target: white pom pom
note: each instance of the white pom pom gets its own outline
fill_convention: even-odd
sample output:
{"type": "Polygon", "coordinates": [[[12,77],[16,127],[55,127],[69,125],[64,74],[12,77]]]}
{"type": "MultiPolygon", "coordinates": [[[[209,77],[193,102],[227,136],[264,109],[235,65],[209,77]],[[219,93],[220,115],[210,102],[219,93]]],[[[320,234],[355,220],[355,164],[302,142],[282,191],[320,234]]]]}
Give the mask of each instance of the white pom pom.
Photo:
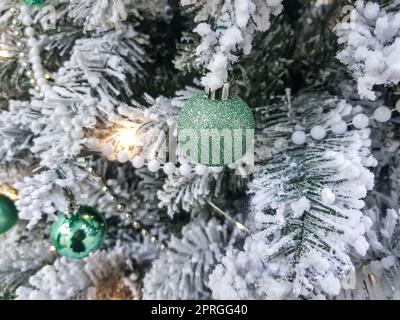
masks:
{"type": "Polygon", "coordinates": [[[312,128],[310,133],[312,138],[316,140],[322,140],[326,135],[326,129],[323,127],[319,125],[317,125],[312,128]]]}
{"type": "Polygon", "coordinates": [[[33,68],[37,68],[36,67],[35,65],[39,66],[37,67],[41,66],[41,59],[39,55],[32,55],[30,59],[30,61],[33,65],[33,68]]]}
{"type": "Polygon", "coordinates": [[[279,138],[275,140],[274,144],[274,148],[278,150],[282,149],[283,148],[287,145],[287,140],[284,138],[279,138]]]}
{"type": "Polygon", "coordinates": [[[47,84],[44,84],[41,88],[42,91],[46,94],[51,93],[52,91],[52,87],[46,83],[47,84]]]}
{"type": "Polygon", "coordinates": [[[395,107],[398,112],[400,113],[400,100],[398,100],[395,107]]]}
{"type": "Polygon", "coordinates": [[[190,165],[188,164],[182,164],[179,169],[181,175],[183,176],[187,176],[191,173],[192,169],[190,165]]]}
{"type": "Polygon", "coordinates": [[[23,3],[20,7],[21,16],[22,15],[29,15],[30,9],[28,5],[24,4],[23,3]]]}
{"type": "Polygon", "coordinates": [[[160,164],[159,161],[158,161],[154,159],[155,160],[151,160],[148,164],[148,167],[149,171],[153,172],[157,172],[160,168],[160,164]]]}
{"type": "Polygon", "coordinates": [[[336,152],[333,161],[336,165],[341,166],[345,163],[345,157],[343,153],[341,152],[336,152]]]}
{"type": "Polygon", "coordinates": [[[33,37],[35,34],[35,30],[31,27],[27,27],[25,30],[25,34],[29,37],[33,37]]]}
{"type": "Polygon", "coordinates": [[[40,55],[40,51],[37,45],[37,43],[36,39],[32,38],[28,40],[28,45],[32,46],[31,47],[29,53],[30,56],[39,55],[40,55]]]}
{"type": "Polygon", "coordinates": [[[331,129],[334,134],[341,135],[347,132],[347,123],[345,121],[341,120],[333,124],[331,129]]]}
{"type": "Polygon", "coordinates": [[[43,78],[38,78],[37,82],[40,87],[42,87],[47,84],[47,81],[43,78]]]}
{"type": "Polygon", "coordinates": [[[31,17],[28,15],[24,15],[22,19],[22,23],[26,26],[30,26],[32,23],[33,22],[31,17]]]}
{"type": "Polygon", "coordinates": [[[174,163],[170,162],[164,165],[163,169],[165,173],[165,174],[170,175],[172,175],[175,171],[176,167],[174,163]]]}
{"type": "Polygon", "coordinates": [[[40,73],[42,73],[36,77],[44,77],[44,69],[41,63],[35,63],[32,65],[32,69],[35,75],[35,73],[40,73]]]}
{"type": "Polygon", "coordinates": [[[129,155],[126,151],[122,151],[117,154],[117,160],[121,163],[126,163],[129,159],[129,155]]]}
{"type": "Polygon", "coordinates": [[[207,167],[201,164],[198,164],[197,166],[196,164],[195,171],[198,175],[203,175],[207,173],[208,169],[207,167]]]}
{"type": "Polygon", "coordinates": [[[377,108],[374,113],[374,119],[379,122],[386,122],[390,120],[392,115],[390,109],[384,106],[380,106],[382,107],[377,108]]]}
{"type": "Polygon", "coordinates": [[[293,143],[297,145],[304,145],[302,144],[306,143],[306,135],[304,131],[295,131],[292,135],[291,140],[292,138],[293,143]]]}
{"type": "Polygon", "coordinates": [[[363,129],[368,127],[369,123],[369,118],[364,114],[357,114],[353,119],[353,124],[355,128],[359,129],[363,129]]]}
{"type": "Polygon", "coordinates": [[[144,158],[141,156],[136,156],[132,161],[132,166],[133,164],[134,168],[137,168],[138,169],[143,167],[145,162],[144,158]]]}
{"type": "Polygon", "coordinates": [[[335,195],[330,188],[324,187],[326,188],[322,189],[321,194],[322,202],[327,205],[332,204],[335,200],[335,195]]]}

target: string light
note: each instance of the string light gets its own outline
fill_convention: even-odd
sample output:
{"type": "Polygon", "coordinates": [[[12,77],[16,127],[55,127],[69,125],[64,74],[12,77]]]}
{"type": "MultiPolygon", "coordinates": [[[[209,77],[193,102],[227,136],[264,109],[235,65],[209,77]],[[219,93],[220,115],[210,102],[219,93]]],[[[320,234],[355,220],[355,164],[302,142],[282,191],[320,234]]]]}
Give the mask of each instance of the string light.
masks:
{"type": "Polygon", "coordinates": [[[122,122],[118,122],[110,128],[102,129],[104,128],[98,128],[95,133],[96,139],[96,147],[100,150],[111,160],[117,160],[122,163],[132,160],[138,153],[141,147],[140,137],[138,131],[139,125],[133,122],[124,121],[122,122]]]}
{"type": "Polygon", "coordinates": [[[160,249],[163,251],[167,249],[167,245],[156,236],[151,233],[139,220],[135,219],[134,213],[127,211],[127,207],[125,203],[119,202],[117,196],[113,194],[111,190],[107,187],[101,178],[95,174],[93,170],[90,166],[88,162],[83,158],[79,158],[78,162],[82,167],[85,170],[89,173],[93,180],[95,180],[98,185],[100,190],[107,194],[109,198],[115,205],[116,211],[121,214],[124,220],[131,225],[131,227],[140,233],[144,237],[149,238],[150,242],[154,244],[159,244],[160,249]]]}
{"type": "Polygon", "coordinates": [[[19,196],[18,197],[18,192],[15,188],[10,185],[6,184],[2,184],[1,186],[0,184],[0,194],[7,196],[10,199],[14,201],[18,200],[19,196]]]}
{"type": "Polygon", "coordinates": [[[2,62],[14,56],[15,54],[15,52],[11,50],[9,46],[2,44],[0,44],[0,62],[2,62]]]}
{"type": "Polygon", "coordinates": [[[117,139],[122,148],[127,149],[138,145],[138,142],[136,138],[137,130],[137,128],[122,128],[124,129],[120,129],[117,133],[118,138],[117,139]]]}

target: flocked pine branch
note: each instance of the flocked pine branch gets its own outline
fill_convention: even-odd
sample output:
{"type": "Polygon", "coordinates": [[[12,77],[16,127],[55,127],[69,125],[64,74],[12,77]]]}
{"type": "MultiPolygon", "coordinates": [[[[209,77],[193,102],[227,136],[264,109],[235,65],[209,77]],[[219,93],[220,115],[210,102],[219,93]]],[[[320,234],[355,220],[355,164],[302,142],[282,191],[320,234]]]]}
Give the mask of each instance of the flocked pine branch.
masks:
{"type": "Polygon", "coordinates": [[[251,53],[253,34],[257,31],[265,32],[270,26],[270,20],[271,16],[280,14],[282,7],[281,0],[269,0],[265,1],[251,0],[239,1],[227,0],[211,1],[205,0],[201,1],[185,0],[181,0],[182,5],[188,7],[188,10],[195,11],[195,22],[199,24],[194,30],[202,39],[196,50],[196,63],[206,71],[206,75],[202,78],[202,84],[207,87],[214,89],[221,87],[224,82],[228,81],[228,68],[238,60],[238,53],[242,52],[245,54],[251,53]]]}
{"type": "Polygon", "coordinates": [[[78,0],[72,0],[68,9],[68,15],[72,21],[81,25],[83,24],[86,30],[105,30],[113,28],[121,28],[129,17],[141,19],[143,14],[145,14],[157,17],[168,18],[168,10],[169,8],[168,1],[164,0],[146,1],[141,0],[137,1],[121,0],[116,0],[112,1],[108,0],[100,0],[102,1],[91,0],[83,2],[78,0]]]}
{"type": "Polygon", "coordinates": [[[132,271],[132,267],[129,263],[129,251],[118,245],[109,252],[101,251],[95,255],[85,260],[80,260],[70,261],[63,257],[56,260],[53,264],[45,265],[36,273],[29,278],[29,282],[25,285],[20,287],[16,290],[16,297],[23,300],[27,299],[40,300],[58,300],[73,299],[89,288],[100,284],[120,273],[132,271]]]}
{"type": "Polygon", "coordinates": [[[207,284],[208,280],[208,276],[212,271],[215,265],[221,258],[229,247],[239,238],[236,232],[232,233],[226,224],[221,224],[217,219],[213,218],[207,222],[204,218],[198,218],[182,228],[182,238],[173,237],[169,244],[169,249],[154,262],[151,270],[146,276],[144,283],[144,299],[166,299],[170,300],[179,299],[207,299],[211,298],[211,293],[207,284]]]}
{"type": "Polygon", "coordinates": [[[384,215],[376,207],[368,210],[367,214],[373,222],[372,228],[367,233],[367,237],[370,247],[366,257],[361,257],[355,264],[355,268],[349,272],[343,281],[343,290],[337,299],[366,300],[399,299],[399,292],[400,280],[398,270],[400,261],[399,250],[399,237],[400,227],[399,212],[390,208],[384,215]]]}
{"type": "Polygon", "coordinates": [[[358,91],[361,96],[372,100],[376,100],[376,94],[373,90],[375,85],[396,85],[400,80],[400,73],[398,68],[400,39],[400,26],[399,28],[400,15],[397,11],[399,4],[397,3],[396,7],[380,7],[379,3],[375,2],[366,2],[361,0],[356,2],[356,8],[351,13],[351,22],[338,23],[337,30],[339,38],[339,43],[343,45],[343,50],[339,52],[338,57],[342,63],[346,64],[353,73],[358,83],[358,91]]]}
{"type": "MultiPolygon", "coordinates": [[[[372,221],[360,211],[366,205],[362,199],[373,186],[373,174],[365,168],[375,165],[377,160],[361,150],[370,147],[369,130],[353,130],[341,136],[329,134],[322,142],[312,141],[305,147],[295,146],[290,143],[285,147],[273,150],[272,157],[256,167],[255,176],[251,189],[253,195],[252,204],[256,234],[248,239],[244,252],[233,252],[223,259],[223,263],[217,267],[212,279],[223,278],[222,284],[211,281],[215,299],[224,297],[224,292],[229,292],[226,297],[245,298],[332,297],[340,293],[342,279],[347,270],[354,268],[350,256],[355,252],[361,255],[366,255],[369,245],[364,235],[372,225],[372,221]],[[251,262],[257,266],[251,274],[245,271],[251,262]]],[[[276,122],[276,126],[266,127],[267,131],[275,131],[281,136],[290,139],[290,130],[285,129],[285,120],[306,129],[318,124],[324,126],[331,124],[351,114],[352,110],[351,106],[327,95],[301,95],[289,104],[290,108],[287,113],[275,114],[276,106],[272,105],[259,111],[265,112],[264,123],[276,122]]]]}
{"type": "Polygon", "coordinates": [[[47,227],[42,225],[32,230],[26,235],[26,223],[22,222],[5,235],[0,235],[0,246],[2,254],[0,258],[0,296],[14,296],[17,288],[27,283],[30,276],[34,274],[45,265],[53,262],[55,257],[50,250],[50,246],[46,237],[48,233],[47,227]]]}

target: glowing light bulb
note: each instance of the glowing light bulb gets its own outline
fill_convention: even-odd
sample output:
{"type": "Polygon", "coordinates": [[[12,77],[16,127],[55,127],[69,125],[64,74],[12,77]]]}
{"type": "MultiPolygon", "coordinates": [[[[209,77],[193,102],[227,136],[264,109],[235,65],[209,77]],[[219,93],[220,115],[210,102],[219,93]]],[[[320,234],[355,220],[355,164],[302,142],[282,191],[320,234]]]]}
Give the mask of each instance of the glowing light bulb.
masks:
{"type": "Polygon", "coordinates": [[[118,139],[119,143],[124,147],[126,147],[128,148],[136,145],[137,144],[137,140],[136,135],[137,131],[136,128],[125,128],[127,129],[123,129],[119,132],[118,139]]]}
{"type": "Polygon", "coordinates": [[[18,200],[18,191],[14,188],[11,186],[7,184],[2,184],[4,185],[0,185],[0,194],[7,196],[9,198],[14,201],[18,200]]]}

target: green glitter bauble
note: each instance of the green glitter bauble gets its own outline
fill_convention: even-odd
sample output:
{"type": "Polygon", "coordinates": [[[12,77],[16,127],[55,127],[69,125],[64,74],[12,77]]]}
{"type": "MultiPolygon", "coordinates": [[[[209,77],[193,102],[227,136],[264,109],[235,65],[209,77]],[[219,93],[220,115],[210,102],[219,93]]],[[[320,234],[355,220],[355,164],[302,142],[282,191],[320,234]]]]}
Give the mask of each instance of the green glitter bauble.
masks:
{"type": "Polygon", "coordinates": [[[242,158],[253,143],[255,123],[252,111],[244,100],[237,96],[233,96],[227,100],[211,100],[203,93],[193,97],[187,101],[179,114],[177,121],[177,128],[178,142],[184,151],[190,158],[199,163],[211,167],[219,167],[230,164],[242,158]]]}
{"type": "Polygon", "coordinates": [[[18,212],[14,203],[11,199],[4,195],[0,195],[0,234],[4,233],[11,229],[17,223],[18,219],[18,212]]]}
{"type": "Polygon", "coordinates": [[[31,6],[38,5],[44,4],[43,3],[47,0],[23,0],[24,3],[31,6]]]}
{"type": "Polygon", "coordinates": [[[65,214],[61,214],[57,221],[52,224],[50,234],[51,241],[60,255],[74,259],[80,259],[88,256],[95,252],[102,244],[104,240],[106,232],[106,223],[104,218],[95,208],[87,206],[82,206],[68,218],[65,214]]]}

